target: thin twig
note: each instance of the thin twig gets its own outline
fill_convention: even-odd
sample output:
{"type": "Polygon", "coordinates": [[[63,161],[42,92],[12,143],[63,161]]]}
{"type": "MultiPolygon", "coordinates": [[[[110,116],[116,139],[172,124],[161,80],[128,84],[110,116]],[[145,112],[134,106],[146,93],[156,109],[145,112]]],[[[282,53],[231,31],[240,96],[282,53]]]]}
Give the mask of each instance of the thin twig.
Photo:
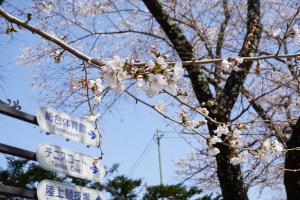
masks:
{"type": "MultiPolygon", "coordinates": [[[[155,106],[151,105],[143,100],[135,96],[131,93],[127,91],[124,92],[127,94],[138,102],[139,102],[151,108],[162,116],[166,119],[167,119],[177,124],[180,124],[178,125],[185,127],[183,128],[187,128],[184,124],[166,115],[160,111],[155,108],[155,106]]],[[[192,129],[193,132],[198,135],[202,137],[202,138],[206,140],[207,138],[194,129],[192,129]]]]}

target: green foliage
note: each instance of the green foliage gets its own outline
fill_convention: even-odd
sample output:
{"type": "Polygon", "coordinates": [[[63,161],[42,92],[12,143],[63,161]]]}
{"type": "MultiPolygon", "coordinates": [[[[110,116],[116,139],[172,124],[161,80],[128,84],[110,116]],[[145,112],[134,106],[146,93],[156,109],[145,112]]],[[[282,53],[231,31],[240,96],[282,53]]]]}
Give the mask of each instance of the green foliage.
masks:
{"type": "Polygon", "coordinates": [[[136,199],[137,195],[137,194],[135,191],[136,188],[140,186],[142,182],[141,179],[135,179],[137,180],[131,179],[130,179],[122,175],[120,176],[113,177],[115,178],[113,179],[108,181],[107,185],[105,186],[105,190],[110,193],[113,198],[111,199],[114,200],[126,200],[130,199],[131,200],[136,199]]]}
{"type": "Polygon", "coordinates": [[[185,186],[179,185],[158,185],[156,186],[150,186],[146,188],[146,192],[143,199],[146,200],[156,200],[160,199],[169,200],[187,200],[193,198],[191,197],[195,197],[194,199],[201,200],[211,200],[211,197],[209,196],[200,197],[196,198],[195,196],[198,196],[202,191],[202,190],[197,188],[197,187],[186,188],[185,186]]]}
{"type": "Polygon", "coordinates": [[[91,181],[79,178],[71,177],[67,177],[71,179],[71,181],[70,182],[78,186],[86,187],[87,186],[91,183],[91,181]]]}
{"type": "Polygon", "coordinates": [[[64,179],[65,178],[58,177],[56,173],[45,170],[40,167],[34,163],[27,161],[29,160],[20,159],[16,159],[12,157],[7,157],[7,159],[8,165],[7,170],[0,170],[0,182],[1,182],[6,185],[25,188],[30,189],[34,189],[36,185],[36,183],[41,181],[45,179],[49,179],[59,181],[63,181],[64,179]]]}

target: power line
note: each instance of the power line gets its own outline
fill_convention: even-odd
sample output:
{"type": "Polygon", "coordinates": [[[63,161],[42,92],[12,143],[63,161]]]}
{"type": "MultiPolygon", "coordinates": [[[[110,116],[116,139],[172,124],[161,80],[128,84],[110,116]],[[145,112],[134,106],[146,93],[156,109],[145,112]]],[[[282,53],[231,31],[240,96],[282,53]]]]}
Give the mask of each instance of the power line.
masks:
{"type": "Polygon", "coordinates": [[[132,176],[135,171],[138,167],[149,152],[151,149],[153,145],[154,138],[155,136],[153,135],[149,142],[147,144],[144,149],[135,162],[128,172],[127,176],[132,176]]]}
{"type": "MultiPolygon", "coordinates": [[[[183,137],[175,136],[168,136],[170,137],[165,136],[164,139],[182,139],[183,137]]],[[[185,138],[193,138],[193,139],[196,137],[188,136],[189,137],[185,136],[184,137],[185,138]]]]}

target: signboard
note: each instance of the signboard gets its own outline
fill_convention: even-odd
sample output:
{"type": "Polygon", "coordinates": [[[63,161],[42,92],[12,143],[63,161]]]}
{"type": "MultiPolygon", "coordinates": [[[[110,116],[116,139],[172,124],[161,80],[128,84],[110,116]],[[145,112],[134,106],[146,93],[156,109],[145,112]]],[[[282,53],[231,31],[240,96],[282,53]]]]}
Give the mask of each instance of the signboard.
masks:
{"type": "Polygon", "coordinates": [[[102,196],[101,192],[87,188],[76,186],[66,184],[54,181],[48,180],[43,180],[38,186],[37,191],[37,195],[39,200],[63,200],[61,199],[70,200],[104,200],[103,196],[102,196]]]}
{"type": "Polygon", "coordinates": [[[101,160],[96,159],[90,156],[75,152],[68,149],[53,145],[49,144],[41,144],[38,148],[36,154],[37,160],[43,168],[49,170],[62,173],[79,178],[96,181],[100,181],[104,176],[105,171],[101,160]]]}
{"type": "Polygon", "coordinates": [[[100,134],[97,130],[95,126],[94,122],[86,119],[75,117],[62,113],[52,109],[42,107],[38,109],[37,114],[37,119],[38,123],[42,130],[47,133],[59,135],[67,139],[77,142],[83,143],[89,146],[99,147],[100,143],[100,134]]]}

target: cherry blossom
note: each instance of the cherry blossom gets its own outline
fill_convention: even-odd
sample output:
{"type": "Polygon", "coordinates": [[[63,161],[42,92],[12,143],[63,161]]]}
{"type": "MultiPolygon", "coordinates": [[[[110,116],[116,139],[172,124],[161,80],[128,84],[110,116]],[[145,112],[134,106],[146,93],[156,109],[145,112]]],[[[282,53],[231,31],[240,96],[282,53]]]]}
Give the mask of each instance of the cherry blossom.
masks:
{"type": "Polygon", "coordinates": [[[272,31],[272,35],[274,38],[278,38],[279,37],[280,38],[281,29],[279,28],[277,28],[272,31]]]}
{"type": "Polygon", "coordinates": [[[163,70],[167,68],[168,66],[166,62],[165,63],[165,58],[161,56],[159,57],[158,57],[156,62],[158,63],[156,64],[159,64],[161,69],[163,69],[163,70]]]}
{"type": "Polygon", "coordinates": [[[213,145],[217,143],[221,143],[222,141],[222,139],[217,136],[212,136],[214,137],[209,138],[209,144],[213,145]]]}
{"type": "Polygon", "coordinates": [[[150,60],[146,62],[146,66],[149,67],[150,70],[152,70],[156,65],[154,61],[152,60],[150,60]]]}
{"type": "Polygon", "coordinates": [[[227,135],[229,132],[228,126],[224,124],[223,125],[219,125],[215,131],[213,132],[216,133],[218,137],[221,137],[223,135],[227,135]]]}
{"type": "Polygon", "coordinates": [[[275,139],[271,140],[270,138],[267,138],[263,143],[262,145],[264,149],[267,153],[275,153],[276,155],[280,155],[282,153],[283,149],[283,148],[282,144],[278,142],[279,141],[275,139]]]}
{"type": "Polygon", "coordinates": [[[161,112],[164,113],[167,111],[167,107],[166,103],[160,100],[160,101],[157,102],[155,106],[155,110],[156,109],[161,112]]]}
{"type": "Polygon", "coordinates": [[[95,84],[96,83],[95,80],[89,80],[88,83],[88,88],[90,88],[91,89],[95,84]]]}
{"type": "Polygon", "coordinates": [[[165,88],[166,85],[167,87],[167,82],[166,77],[161,74],[151,74],[149,75],[149,79],[150,87],[148,89],[152,91],[156,95],[160,92],[165,88]]]}
{"type": "Polygon", "coordinates": [[[244,61],[245,60],[241,57],[236,57],[235,60],[238,65],[242,64],[244,61]]]}
{"type": "Polygon", "coordinates": [[[214,147],[209,147],[208,150],[208,155],[213,156],[215,156],[220,153],[220,150],[218,148],[214,147]]]}
{"type": "Polygon", "coordinates": [[[136,88],[140,90],[141,91],[145,91],[146,87],[146,83],[144,79],[141,77],[140,77],[136,79],[136,83],[135,84],[136,88]]]}
{"type": "Polygon", "coordinates": [[[243,150],[245,151],[242,151],[239,155],[235,156],[230,159],[230,163],[233,165],[237,165],[242,163],[243,162],[248,159],[249,155],[248,151],[247,150],[243,150]]]}
{"type": "Polygon", "coordinates": [[[206,108],[200,107],[196,109],[197,111],[206,116],[209,115],[209,112],[206,108]]]}
{"type": "Polygon", "coordinates": [[[237,165],[241,163],[241,159],[240,158],[235,156],[236,157],[234,157],[230,159],[230,163],[233,165],[237,165]]]}
{"type": "Polygon", "coordinates": [[[182,78],[183,70],[182,63],[177,61],[175,65],[174,64],[174,69],[173,78],[172,78],[175,82],[181,79],[182,78]]]}
{"type": "Polygon", "coordinates": [[[230,64],[227,59],[223,59],[221,62],[221,66],[222,70],[226,72],[230,72],[230,64]]]}
{"type": "Polygon", "coordinates": [[[98,114],[95,114],[84,116],[85,119],[92,121],[96,121],[100,116],[99,112],[98,114]]]}

